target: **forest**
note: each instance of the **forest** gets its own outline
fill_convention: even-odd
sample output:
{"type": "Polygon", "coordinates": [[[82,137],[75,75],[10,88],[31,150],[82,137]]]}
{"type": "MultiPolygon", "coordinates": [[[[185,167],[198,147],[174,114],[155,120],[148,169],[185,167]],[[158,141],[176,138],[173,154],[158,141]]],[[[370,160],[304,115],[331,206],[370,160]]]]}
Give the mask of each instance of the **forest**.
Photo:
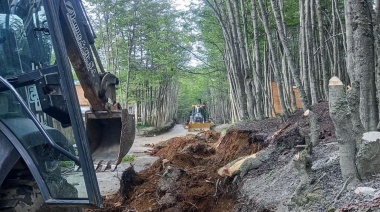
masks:
{"type": "MultiPolygon", "coordinates": [[[[203,0],[193,0],[186,9],[177,10],[175,0],[86,0],[86,6],[98,37],[96,42],[106,70],[117,75],[121,82],[118,88],[118,99],[125,107],[129,107],[136,116],[138,125],[147,126],[161,126],[173,120],[183,124],[188,118],[191,107],[198,99],[207,104],[210,116],[215,124],[236,124],[248,122],[264,131],[269,129],[253,123],[260,120],[272,126],[271,118],[275,117],[285,125],[276,124],[277,130],[272,129],[273,136],[266,135],[266,141],[296,142],[280,136],[284,130],[290,136],[304,137],[299,122],[311,128],[304,145],[300,145],[304,150],[297,152],[292,160],[300,176],[300,182],[293,195],[297,204],[303,200],[297,198],[308,189],[314,189],[310,179],[311,160],[314,147],[317,152],[324,148],[319,142],[330,135],[336,138],[336,143],[343,186],[342,191],[349,185],[355,185],[379,172],[378,166],[380,145],[378,134],[367,133],[380,130],[380,68],[380,0],[203,0]],[[295,121],[294,114],[301,111],[309,119],[308,123],[299,120],[295,121]],[[322,123],[323,130],[319,129],[318,123],[322,123]]],[[[241,125],[240,134],[251,124],[241,125]]],[[[270,148],[272,143],[264,143],[270,146],[263,152],[276,151],[270,148]]],[[[284,166],[277,162],[278,171],[284,166]]],[[[289,149],[298,148],[297,143],[289,149]]],[[[318,176],[319,172],[314,170],[314,175],[318,176]]],[[[327,174],[327,170],[317,182],[327,174]]],[[[333,202],[340,196],[340,191],[333,202]]],[[[251,133],[256,129],[249,129],[251,133]]]]}
{"type": "Polygon", "coordinates": [[[379,42],[378,35],[378,9],[377,2],[367,1],[309,0],[304,1],[270,0],[210,0],[196,1],[190,4],[187,10],[176,10],[174,1],[132,0],[88,0],[87,3],[94,28],[98,35],[97,46],[104,61],[106,70],[115,73],[122,80],[118,89],[118,97],[120,102],[134,107],[140,124],[150,126],[162,125],[174,118],[180,121],[185,121],[192,104],[199,98],[208,104],[211,116],[216,123],[237,122],[243,120],[260,120],[266,117],[281,116],[285,118],[297,109],[296,99],[299,98],[305,111],[311,105],[329,99],[329,79],[335,75],[346,85],[351,87],[358,95],[356,99],[361,121],[365,130],[375,129],[378,122],[378,100],[379,96],[376,91],[379,84],[378,55],[379,42]],[[275,109],[274,93],[281,109],[275,109]]]}
{"type": "Polygon", "coordinates": [[[299,106],[305,111],[318,102],[330,101],[330,106],[345,113],[332,114],[336,126],[346,126],[348,118],[352,120],[348,133],[346,127],[341,134],[359,134],[376,129],[379,121],[380,76],[378,52],[380,48],[379,29],[380,5],[378,1],[299,0],[211,0],[195,1],[190,4],[187,10],[176,10],[175,1],[165,0],[88,0],[87,5],[94,28],[98,35],[97,44],[106,70],[115,73],[121,81],[118,91],[119,101],[125,106],[133,107],[139,125],[160,126],[174,119],[183,123],[187,118],[191,106],[198,98],[207,103],[210,115],[216,123],[234,123],[245,120],[261,120],[268,117],[281,116],[284,120],[297,110],[297,97],[300,102],[299,106]],[[329,88],[329,80],[335,76],[333,81],[329,88]],[[280,107],[276,110],[276,100],[280,107]]]}

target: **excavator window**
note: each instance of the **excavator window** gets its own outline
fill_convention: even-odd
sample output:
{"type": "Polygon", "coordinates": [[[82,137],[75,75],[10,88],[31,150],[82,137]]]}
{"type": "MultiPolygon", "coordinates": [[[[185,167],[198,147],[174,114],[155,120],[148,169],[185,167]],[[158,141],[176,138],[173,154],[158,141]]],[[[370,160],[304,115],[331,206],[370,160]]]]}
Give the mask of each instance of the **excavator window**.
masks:
{"type": "MultiPolygon", "coordinates": [[[[40,6],[38,11],[33,12],[33,7],[31,7],[25,16],[0,12],[0,65],[2,76],[11,76],[33,71],[40,68],[54,65],[55,61],[54,51],[52,50],[52,46],[46,21],[46,16],[44,11],[44,7],[40,6]]],[[[15,13],[18,13],[15,8],[15,13]]],[[[19,6],[13,6],[17,8],[19,6]]]]}
{"type": "MultiPolygon", "coordinates": [[[[44,110],[41,104],[45,97],[40,94],[53,94],[48,98],[57,98],[64,95],[61,89],[59,79],[59,69],[53,46],[51,34],[44,5],[42,0],[33,1],[25,0],[0,0],[0,75],[13,85],[28,107],[49,137],[67,153],[79,158],[81,163],[86,160],[82,159],[84,150],[78,151],[77,147],[83,148],[80,142],[76,141],[73,130],[70,126],[70,120],[65,124],[58,118],[44,110]],[[57,81],[53,86],[41,88],[37,84],[51,78],[57,81]]],[[[26,152],[28,156],[21,155],[28,165],[40,188],[42,195],[47,203],[78,204],[94,204],[94,200],[89,199],[93,191],[89,191],[88,179],[87,173],[77,169],[78,162],[71,159],[52,146],[50,142],[28,115],[27,109],[23,107],[17,96],[2,84],[0,88],[0,125],[5,126],[17,140],[12,142],[15,147],[26,152]],[[36,176],[33,170],[37,171],[36,176]],[[40,179],[36,178],[37,174],[40,179]]],[[[66,102],[62,100],[62,109],[66,102]]]]}

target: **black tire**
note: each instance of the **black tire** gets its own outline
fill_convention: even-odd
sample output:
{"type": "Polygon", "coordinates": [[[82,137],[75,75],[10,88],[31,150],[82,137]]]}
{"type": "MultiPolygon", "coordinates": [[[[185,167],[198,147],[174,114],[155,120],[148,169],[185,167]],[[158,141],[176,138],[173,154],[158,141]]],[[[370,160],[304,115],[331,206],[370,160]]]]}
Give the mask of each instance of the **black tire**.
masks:
{"type": "Polygon", "coordinates": [[[43,207],[44,201],[39,190],[37,185],[36,185],[35,181],[21,180],[19,185],[13,180],[5,180],[0,190],[0,211],[12,212],[25,211],[33,212],[38,210],[43,207]]]}
{"type": "Polygon", "coordinates": [[[50,206],[46,205],[37,184],[31,175],[30,175],[15,179],[8,179],[4,181],[0,188],[0,211],[3,212],[78,212],[85,211],[81,208],[73,207],[64,207],[50,206]]]}

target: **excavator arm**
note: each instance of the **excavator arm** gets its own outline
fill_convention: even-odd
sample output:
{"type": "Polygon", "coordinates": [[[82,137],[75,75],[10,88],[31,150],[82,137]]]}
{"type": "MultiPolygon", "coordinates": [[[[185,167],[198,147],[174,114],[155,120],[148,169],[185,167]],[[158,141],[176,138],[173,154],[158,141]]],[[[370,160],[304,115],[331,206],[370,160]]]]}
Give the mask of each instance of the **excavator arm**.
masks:
{"type": "Polygon", "coordinates": [[[113,73],[105,72],[94,44],[95,35],[93,31],[81,1],[75,0],[61,0],[59,7],[59,18],[61,25],[68,56],[83,89],[85,98],[87,98],[91,106],[91,111],[87,111],[85,114],[87,134],[89,139],[91,150],[93,153],[94,164],[104,170],[111,166],[111,169],[115,169],[132,146],[135,135],[135,127],[134,116],[128,113],[127,109],[122,109],[120,105],[116,100],[115,86],[119,83],[119,79],[113,73]]]}
{"type": "MultiPolygon", "coordinates": [[[[73,66],[81,73],[88,72],[87,66],[80,70],[74,63],[78,63],[73,56],[68,57],[68,49],[74,49],[71,53],[75,53],[75,46],[86,46],[84,42],[77,44],[78,39],[73,39],[71,44],[67,37],[76,35],[65,32],[71,32],[70,23],[66,18],[69,10],[66,6],[78,2],[63,0],[0,0],[0,140],[0,210],[23,211],[37,211],[57,205],[63,205],[72,207],[83,206],[101,206],[102,202],[93,165],[90,147],[92,143],[100,140],[100,144],[93,147],[94,154],[103,140],[105,134],[97,132],[99,136],[90,139],[87,135],[75,90],[72,74],[73,66]],[[75,171],[74,165],[79,165],[82,169],[75,171]]],[[[117,79],[113,75],[108,76],[109,82],[105,83],[104,79],[105,75],[89,72],[89,83],[94,92],[93,99],[98,99],[97,110],[90,111],[94,123],[101,123],[98,131],[102,132],[111,119],[116,125],[120,125],[116,145],[120,147],[121,130],[124,122],[131,123],[123,119],[121,108],[115,108],[114,112],[106,109],[107,104],[117,105],[112,90],[117,83],[117,79]],[[102,92],[102,81],[105,88],[102,92]]],[[[79,48],[77,56],[84,58],[88,55],[92,55],[94,51],[82,52],[79,48]]],[[[115,152],[112,159],[113,164],[117,164],[118,158],[122,153],[115,152]]],[[[75,9],[76,14],[82,14],[81,10],[75,9]]],[[[82,32],[83,39],[87,40],[87,35],[82,32]]],[[[87,127],[87,133],[91,135],[88,130],[92,127],[87,127]]],[[[78,59],[84,61],[86,64],[86,59],[78,59]]],[[[83,25],[82,21],[77,21],[83,25]]]]}
{"type": "MultiPolygon", "coordinates": [[[[61,12],[59,15],[67,51],[69,57],[72,65],[84,91],[86,97],[89,101],[93,110],[98,111],[104,111],[105,109],[106,98],[104,95],[104,89],[101,89],[101,75],[98,73],[95,61],[92,53],[97,50],[89,47],[94,44],[94,37],[89,28],[90,28],[88,21],[85,17],[83,8],[80,1],[75,1],[65,0],[60,2],[60,8],[61,12]]],[[[113,74],[103,72],[103,75],[111,75],[113,74]]],[[[96,61],[100,65],[100,61],[96,61]]]]}

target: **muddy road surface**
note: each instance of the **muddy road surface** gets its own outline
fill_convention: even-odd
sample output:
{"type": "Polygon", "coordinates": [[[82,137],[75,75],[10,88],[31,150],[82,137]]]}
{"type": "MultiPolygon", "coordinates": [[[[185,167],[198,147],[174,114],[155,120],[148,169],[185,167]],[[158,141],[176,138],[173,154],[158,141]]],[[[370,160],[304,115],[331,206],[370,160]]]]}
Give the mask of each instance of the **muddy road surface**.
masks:
{"type": "Polygon", "coordinates": [[[135,157],[133,162],[122,162],[114,172],[108,170],[104,172],[97,172],[97,177],[100,189],[101,195],[106,196],[114,194],[119,190],[120,186],[120,178],[124,170],[125,170],[132,165],[137,172],[149,167],[149,166],[159,158],[153,156],[149,156],[148,153],[152,149],[153,145],[158,143],[169,139],[175,137],[185,136],[187,134],[196,134],[199,132],[189,132],[182,126],[184,125],[177,124],[168,132],[157,136],[149,137],[136,136],[134,143],[128,154],[129,155],[134,155],[135,157]]]}

